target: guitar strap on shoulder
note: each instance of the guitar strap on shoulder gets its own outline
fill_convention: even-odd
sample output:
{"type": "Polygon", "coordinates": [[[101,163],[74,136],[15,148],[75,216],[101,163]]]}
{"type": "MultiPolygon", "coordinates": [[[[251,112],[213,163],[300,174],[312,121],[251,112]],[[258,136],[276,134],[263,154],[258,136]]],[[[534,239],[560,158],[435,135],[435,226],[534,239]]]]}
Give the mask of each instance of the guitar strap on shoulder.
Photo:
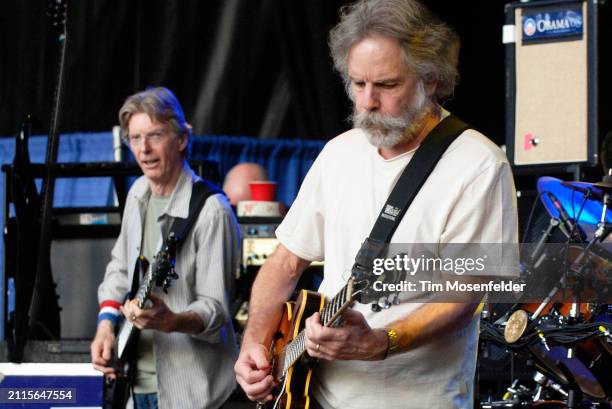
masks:
{"type": "Polygon", "coordinates": [[[470,126],[452,114],[440,121],[424,140],[410,161],[405,168],[380,212],[368,238],[363,243],[356,257],[352,270],[352,275],[358,279],[372,274],[373,260],[377,258],[384,257],[389,243],[401,220],[412,202],[450,144],[470,126]]]}
{"type": "MultiPolygon", "coordinates": [[[[178,250],[184,239],[187,235],[197,219],[207,199],[211,196],[218,193],[223,193],[219,187],[213,183],[205,179],[200,179],[192,185],[192,192],[189,205],[189,209],[187,218],[175,218],[169,230],[168,236],[173,233],[174,233],[176,240],[176,249],[178,250]]],[[[164,241],[164,246],[168,245],[167,238],[164,241]]]]}
{"type": "MultiPolygon", "coordinates": [[[[223,193],[221,189],[213,183],[205,179],[201,179],[192,184],[192,193],[190,199],[187,218],[175,218],[169,230],[168,237],[174,232],[175,242],[174,240],[175,251],[177,251],[197,219],[207,199],[211,196],[218,193],[223,193]]],[[[136,270],[134,274],[130,294],[130,298],[134,296],[138,290],[140,274],[137,273],[142,269],[137,262],[136,270]]],[[[168,238],[166,238],[163,243],[162,248],[168,247],[168,238]]],[[[144,271],[147,271],[145,266],[144,271]]]]}

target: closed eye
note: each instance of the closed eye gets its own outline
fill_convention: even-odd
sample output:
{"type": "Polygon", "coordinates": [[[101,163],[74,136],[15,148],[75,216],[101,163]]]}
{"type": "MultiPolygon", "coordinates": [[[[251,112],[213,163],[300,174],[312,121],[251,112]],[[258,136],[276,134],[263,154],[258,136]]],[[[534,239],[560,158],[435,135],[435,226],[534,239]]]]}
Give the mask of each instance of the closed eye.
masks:
{"type": "Polygon", "coordinates": [[[352,83],[354,87],[359,88],[363,88],[365,86],[365,82],[363,81],[356,80],[352,80],[352,83]]]}
{"type": "Polygon", "coordinates": [[[374,85],[377,87],[385,89],[392,89],[398,86],[398,82],[394,81],[382,81],[380,82],[376,82],[374,85]]]}

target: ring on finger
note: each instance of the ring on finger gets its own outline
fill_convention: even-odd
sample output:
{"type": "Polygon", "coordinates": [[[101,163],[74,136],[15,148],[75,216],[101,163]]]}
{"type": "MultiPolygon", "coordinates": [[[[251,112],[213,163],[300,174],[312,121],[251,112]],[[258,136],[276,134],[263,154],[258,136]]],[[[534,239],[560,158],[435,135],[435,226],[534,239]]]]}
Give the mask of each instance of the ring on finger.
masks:
{"type": "Polygon", "coordinates": [[[131,315],[131,321],[135,321],[136,317],[135,315],[131,315]]]}
{"type": "Polygon", "coordinates": [[[319,352],[320,348],[320,344],[316,344],[315,349],[316,352],[319,352]]]}

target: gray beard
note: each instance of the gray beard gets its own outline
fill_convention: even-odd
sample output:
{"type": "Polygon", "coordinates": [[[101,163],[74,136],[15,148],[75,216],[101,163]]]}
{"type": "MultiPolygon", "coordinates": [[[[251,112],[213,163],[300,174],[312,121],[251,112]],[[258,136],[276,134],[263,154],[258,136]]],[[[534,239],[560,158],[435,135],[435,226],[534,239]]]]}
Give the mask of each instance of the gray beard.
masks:
{"type": "Polygon", "coordinates": [[[353,112],[352,118],[353,126],[364,130],[370,144],[377,148],[390,148],[402,144],[408,143],[415,139],[423,127],[427,116],[431,111],[431,104],[425,96],[424,90],[415,96],[417,100],[413,107],[406,107],[402,115],[395,117],[383,114],[379,112],[373,112],[365,110],[361,113],[353,112]]]}

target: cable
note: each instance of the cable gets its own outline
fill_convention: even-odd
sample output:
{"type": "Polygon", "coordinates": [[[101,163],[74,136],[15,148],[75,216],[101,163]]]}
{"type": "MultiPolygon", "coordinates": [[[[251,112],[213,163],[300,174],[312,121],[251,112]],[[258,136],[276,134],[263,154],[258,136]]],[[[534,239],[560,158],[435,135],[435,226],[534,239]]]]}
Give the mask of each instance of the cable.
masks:
{"type": "Polygon", "coordinates": [[[527,234],[528,234],[531,227],[532,220],[537,206],[540,202],[541,196],[546,192],[540,192],[536,197],[532,205],[525,229],[523,233],[523,237],[519,247],[519,252],[523,251],[523,246],[527,239],[527,234]]]}
{"type": "MultiPolygon", "coordinates": [[[[583,196],[583,198],[577,217],[576,216],[574,203],[575,203],[574,197],[575,189],[572,189],[571,199],[572,201],[572,214],[574,222],[572,230],[569,235],[569,237],[565,244],[565,251],[563,268],[564,276],[568,276],[570,264],[569,261],[569,248],[573,237],[579,222],[580,217],[582,212],[591,193],[592,188],[588,186],[587,190],[583,196]]],[[[565,292],[566,289],[564,285],[563,291],[565,292]]]]}
{"type": "Polygon", "coordinates": [[[594,337],[600,337],[604,336],[609,337],[612,330],[612,323],[604,322],[599,322],[569,325],[562,328],[538,328],[538,330],[526,330],[519,340],[511,344],[507,343],[503,334],[503,330],[493,324],[483,320],[481,323],[481,338],[484,340],[489,340],[499,345],[504,346],[512,350],[519,350],[534,344],[540,343],[541,338],[539,334],[540,331],[550,345],[575,345],[594,337]]]}

